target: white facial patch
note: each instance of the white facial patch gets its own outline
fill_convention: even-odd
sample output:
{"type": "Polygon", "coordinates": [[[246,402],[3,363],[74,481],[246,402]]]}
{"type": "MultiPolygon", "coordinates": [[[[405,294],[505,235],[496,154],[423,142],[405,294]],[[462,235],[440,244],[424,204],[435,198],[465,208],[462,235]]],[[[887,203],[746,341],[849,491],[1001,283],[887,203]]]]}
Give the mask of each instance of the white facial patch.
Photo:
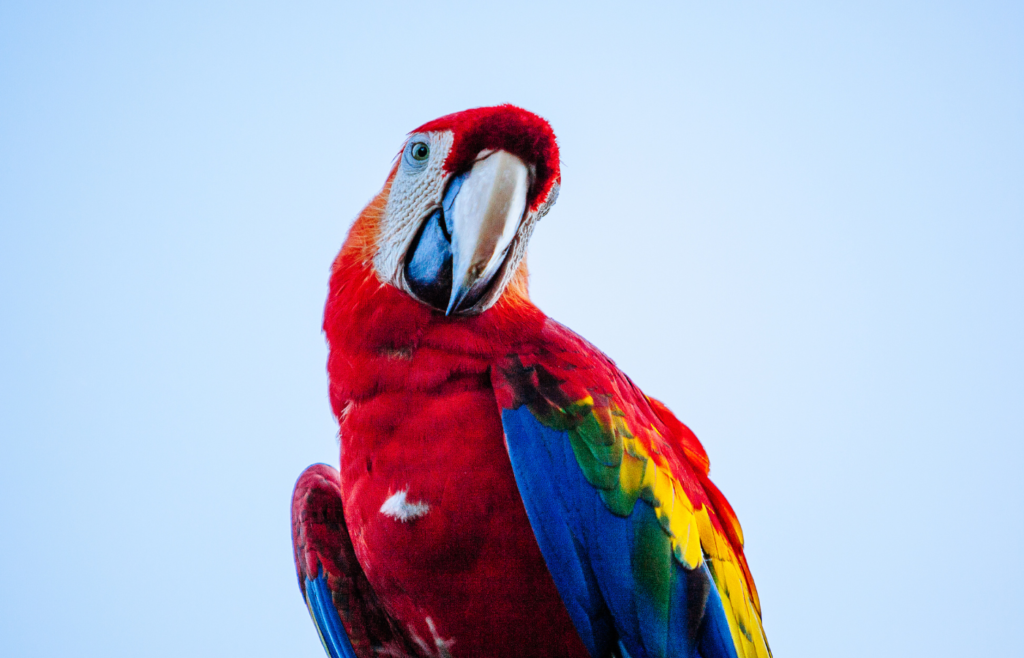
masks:
{"type": "Polygon", "coordinates": [[[411,502],[407,501],[407,490],[401,490],[388,498],[380,508],[380,513],[403,523],[425,516],[429,512],[430,507],[427,503],[421,502],[411,502]]]}
{"type": "MultiPolygon", "coordinates": [[[[454,133],[450,130],[412,134],[399,157],[400,161],[392,183],[384,213],[381,220],[377,249],[373,264],[380,280],[414,296],[404,276],[405,256],[423,223],[441,204],[449,176],[442,167],[454,143],[454,133]],[[407,157],[407,149],[418,143],[429,145],[429,157],[421,163],[407,157]]],[[[500,265],[495,281],[471,310],[480,313],[496,303],[515,274],[518,266],[525,257],[528,242],[538,220],[548,212],[558,196],[559,186],[557,181],[542,203],[533,211],[526,211],[507,250],[499,250],[507,254],[500,265]]],[[[485,149],[477,159],[482,159],[494,152],[485,149]]]]}
{"type": "Polygon", "coordinates": [[[422,166],[410,166],[404,157],[404,151],[391,187],[381,227],[381,240],[374,264],[377,271],[383,280],[406,290],[402,273],[403,258],[423,220],[441,204],[446,179],[443,164],[453,144],[454,134],[450,131],[415,134],[406,142],[421,141],[426,142],[430,148],[429,160],[422,166]]]}

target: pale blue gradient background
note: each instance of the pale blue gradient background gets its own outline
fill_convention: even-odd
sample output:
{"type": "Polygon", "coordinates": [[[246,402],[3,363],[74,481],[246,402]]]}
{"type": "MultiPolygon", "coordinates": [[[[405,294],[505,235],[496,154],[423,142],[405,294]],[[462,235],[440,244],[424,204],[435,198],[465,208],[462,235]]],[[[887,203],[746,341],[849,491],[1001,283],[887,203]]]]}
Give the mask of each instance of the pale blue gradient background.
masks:
{"type": "Polygon", "coordinates": [[[322,656],[297,589],[290,556],[289,503],[293,481],[307,463],[337,461],[334,423],[328,407],[320,323],[329,265],[353,217],[381,185],[406,131],[447,112],[510,100],[550,119],[563,146],[563,196],[535,233],[530,260],[537,304],[605,350],[649,393],[662,399],[699,434],[712,458],[712,474],[743,520],[769,638],[777,657],[1021,655],[1024,504],[1024,10],[1019,2],[910,3],[663,5],[508,3],[219,3],[0,3],[0,656],[322,656]]]}

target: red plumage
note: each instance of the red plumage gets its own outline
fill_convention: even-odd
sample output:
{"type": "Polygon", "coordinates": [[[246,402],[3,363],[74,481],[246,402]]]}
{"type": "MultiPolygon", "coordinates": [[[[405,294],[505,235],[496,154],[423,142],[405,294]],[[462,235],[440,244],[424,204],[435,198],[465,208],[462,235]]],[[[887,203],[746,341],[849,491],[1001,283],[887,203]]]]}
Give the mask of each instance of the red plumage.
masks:
{"type": "MultiPolygon", "coordinates": [[[[424,638],[455,639],[459,656],[586,656],[586,652],[569,619],[534,538],[505,451],[502,428],[489,376],[490,365],[509,343],[544,324],[545,316],[525,298],[525,265],[500,301],[484,314],[449,318],[379,280],[371,264],[391,179],[358,218],[333,267],[324,324],[329,347],[330,400],[340,424],[342,501],[356,553],[370,583],[394,615],[424,638]],[[401,523],[380,513],[381,502],[402,488],[411,500],[431,500],[431,512],[414,523],[401,523]]],[[[418,131],[452,129],[456,138],[445,168],[464,166],[463,159],[485,148],[506,149],[536,166],[533,199],[544,199],[558,178],[557,146],[547,123],[531,114],[477,110],[428,123],[418,131]]]]}
{"type": "MultiPolygon", "coordinates": [[[[476,314],[447,316],[382,278],[374,264],[387,235],[381,233],[400,162],[395,164],[383,189],[357,218],[332,268],[323,327],[329,344],[330,402],[338,420],[341,449],[340,478],[329,467],[317,466],[299,478],[293,508],[297,568],[303,590],[322,573],[358,656],[372,656],[374,646],[397,655],[481,657],[557,656],[582,657],[589,655],[560,596],[528,519],[507,451],[500,410],[519,407],[517,384],[505,378],[510,371],[528,373],[527,392],[533,396],[550,386],[560,402],[590,399],[589,413],[613,425],[619,415],[633,428],[650,428],[650,458],[674,478],[689,501],[708,508],[710,522],[731,546],[756,607],[756,593],[742,553],[742,535],[731,506],[707,478],[708,458],[696,436],[661,403],[645,396],[602,353],[571,331],[548,319],[528,298],[526,261],[512,261],[513,272],[494,305],[476,314]],[[556,384],[539,380],[542,372],[557,379],[556,384]],[[386,506],[397,499],[398,513],[386,506]]],[[[467,170],[484,150],[505,150],[531,168],[526,212],[532,222],[549,206],[560,179],[557,142],[546,120],[507,104],[453,114],[425,124],[413,133],[452,132],[443,170],[450,176],[467,170]]]]}
{"type": "Polygon", "coordinates": [[[390,286],[381,286],[370,268],[344,251],[334,267],[324,326],[331,349],[329,363],[331,401],[340,422],[342,501],[356,553],[370,583],[395,616],[425,638],[456,639],[458,656],[586,656],[586,651],[577,636],[537,546],[508,461],[488,368],[507,345],[543,323],[545,318],[532,304],[501,305],[471,318],[447,318],[390,286]],[[402,488],[411,500],[431,500],[431,512],[414,523],[401,523],[380,513],[381,502],[402,488]]]}
{"type": "Polygon", "coordinates": [[[326,464],[316,464],[305,470],[296,483],[292,506],[294,556],[301,590],[306,594],[305,573],[314,575],[323,572],[334,603],[347,628],[351,643],[365,652],[373,646],[385,647],[398,653],[413,656],[418,648],[405,629],[386,610],[358,563],[345,522],[341,502],[341,490],[337,472],[326,464]]]}

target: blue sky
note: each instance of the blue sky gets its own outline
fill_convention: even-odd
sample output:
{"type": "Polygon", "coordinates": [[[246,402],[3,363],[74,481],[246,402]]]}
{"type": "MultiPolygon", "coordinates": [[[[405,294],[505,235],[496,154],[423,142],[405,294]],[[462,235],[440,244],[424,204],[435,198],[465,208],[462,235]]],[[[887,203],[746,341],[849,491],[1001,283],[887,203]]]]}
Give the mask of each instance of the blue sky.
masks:
{"type": "Polygon", "coordinates": [[[663,400],[701,437],[712,459],[712,473],[743,521],[769,638],[777,657],[1013,655],[1017,651],[1024,582],[1024,428],[1024,11],[1019,3],[909,2],[732,4],[362,3],[84,3],[4,2],[0,11],[0,653],[9,656],[319,656],[323,654],[298,592],[291,563],[288,508],[294,478],[312,461],[337,462],[336,427],[329,411],[320,323],[329,267],[352,218],[380,187],[406,132],[436,116],[475,106],[513,101],[550,119],[562,146],[563,188],[557,205],[535,232],[530,255],[533,297],[542,308],[604,349],[646,392],[663,400]]]}

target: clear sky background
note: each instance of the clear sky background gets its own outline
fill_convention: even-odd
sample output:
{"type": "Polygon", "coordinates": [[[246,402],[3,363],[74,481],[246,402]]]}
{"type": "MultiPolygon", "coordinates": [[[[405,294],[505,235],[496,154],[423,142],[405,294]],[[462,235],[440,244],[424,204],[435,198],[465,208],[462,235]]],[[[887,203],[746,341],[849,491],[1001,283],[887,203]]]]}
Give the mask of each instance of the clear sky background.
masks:
{"type": "Polygon", "coordinates": [[[1010,2],[710,3],[617,4],[296,2],[51,3],[6,1],[0,4],[0,654],[6,656],[322,656],[296,584],[290,549],[289,502],[294,479],[311,462],[337,463],[336,427],[328,406],[321,318],[330,263],[355,215],[380,187],[406,132],[437,116],[474,106],[513,101],[550,119],[561,143],[563,163],[562,197],[535,232],[530,259],[533,297],[540,307],[605,350],[646,392],[665,401],[701,437],[712,459],[712,477],[730,498],[744,525],[770,642],[778,658],[1021,655],[1024,563],[1024,4],[1010,2]]]}

